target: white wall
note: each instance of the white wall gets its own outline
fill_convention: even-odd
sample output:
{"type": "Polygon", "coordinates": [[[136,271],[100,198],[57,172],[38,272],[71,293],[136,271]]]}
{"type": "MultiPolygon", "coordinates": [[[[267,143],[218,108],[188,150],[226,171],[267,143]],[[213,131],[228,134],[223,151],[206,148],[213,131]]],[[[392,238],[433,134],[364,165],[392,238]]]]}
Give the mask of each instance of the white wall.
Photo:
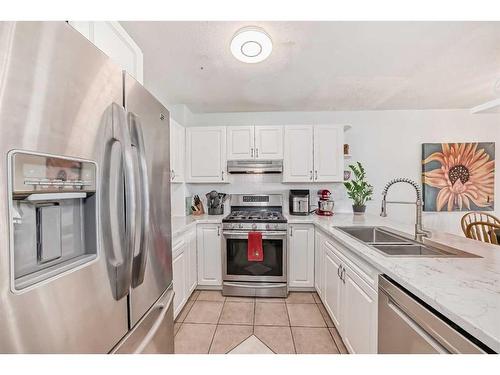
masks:
{"type": "MultiPolygon", "coordinates": [[[[394,177],[408,177],[421,182],[421,144],[432,142],[460,142],[481,141],[496,142],[500,148],[500,114],[480,114],[472,115],[466,110],[427,110],[413,111],[402,111],[297,112],[212,113],[196,114],[185,111],[186,126],[299,124],[318,123],[351,124],[352,128],[346,132],[346,142],[350,144],[353,158],[347,162],[361,161],[366,168],[369,182],[373,184],[375,189],[374,200],[368,204],[368,212],[379,214],[380,208],[381,192],[385,184],[394,177]]],[[[286,193],[292,188],[309,188],[314,192],[321,187],[333,189],[337,211],[350,211],[350,204],[342,184],[312,185],[281,184],[279,176],[233,176],[234,183],[230,185],[187,185],[188,192],[203,195],[213,188],[219,191],[234,193],[241,192],[272,191],[286,193]]],[[[424,224],[428,227],[453,233],[460,233],[459,221],[463,213],[424,213],[424,224]]],[[[389,206],[387,214],[395,220],[407,223],[414,223],[414,208],[410,206],[389,206]]],[[[390,197],[396,199],[414,200],[414,194],[409,187],[401,185],[391,188],[390,197]]],[[[500,195],[500,184],[497,172],[495,183],[495,192],[497,199],[500,195]]],[[[500,210],[497,203],[494,214],[499,215],[500,210]]]]}

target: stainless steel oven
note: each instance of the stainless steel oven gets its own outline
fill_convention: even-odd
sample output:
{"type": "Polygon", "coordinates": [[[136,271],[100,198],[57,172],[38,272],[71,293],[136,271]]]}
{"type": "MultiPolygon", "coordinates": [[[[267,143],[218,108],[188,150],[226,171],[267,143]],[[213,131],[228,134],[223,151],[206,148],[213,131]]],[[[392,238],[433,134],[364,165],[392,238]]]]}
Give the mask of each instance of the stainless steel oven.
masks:
{"type": "Polygon", "coordinates": [[[237,296],[285,297],[287,293],[287,228],[286,221],[281,213],[281,207],[271,206],[263,207],[264,200],[269,199],[268,196],[247,195],[246,201],[241,197],[232,197],[232,202],[239,201],[239,206],[232,206],[232,213],[223,222],[222,266],[223,280],[223,295],[237,296]],[[248,234],[253,231],[259,231],[262,235],[263,261],[248,261],[248,234]],[[241,205],[244,200],[252,208],[245,210],[245,206],[241,205]]]}

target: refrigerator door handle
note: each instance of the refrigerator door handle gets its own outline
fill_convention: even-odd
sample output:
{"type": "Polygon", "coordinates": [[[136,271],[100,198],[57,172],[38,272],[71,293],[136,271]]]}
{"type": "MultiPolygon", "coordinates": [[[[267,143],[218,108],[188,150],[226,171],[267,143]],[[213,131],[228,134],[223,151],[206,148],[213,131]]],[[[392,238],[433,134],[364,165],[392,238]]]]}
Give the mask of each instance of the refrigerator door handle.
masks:
{"type": "Polygon", "coordinates": [[[109,241],[106,245],[108,262],[108,266],[111,267],[110,274],[114,286],[113,293],[115,299],[119,300],[127,295],[130,289],[133,251],[135,240],[135,192],[130,136],[125,125],[126,120],[123,107],[113,102],[111,106],[111,138],[106,141],[105,154],[103,166],[103,174],[107,180],[103,184],[103,195],[102,199],[103,213],[103,226],[109,234],[104,241],[109,241]],[[120,170],[119,166],[113,164],[118,162],[123,165],[125,203],[120,198],[121,194],[117,194],[113,189],[121,189],[123,186],[120,174],[114,182],[110,176],[120,170]],[[125,229],[119,221],[121,212],[125,212],[125,229]],[[119,152],[120,156],[113,155],[119,152]]]}
{"type": "Polygon", "coordinates": [[[143,283],[148,252],[148,246],[150,222],[150,209],[149,184],[143,134],[139,117],[134,112],[129,112],[127,116],[128,123],[131,136],[132,147],[135,151],[139,176],[139,191],[137,197],[140,201],[140,217],[137,217],[139,225],[136,229],[139,242],[139,246],[138,251],[134,251],[132,275],[132,287],[136,287],[143,283]]]}

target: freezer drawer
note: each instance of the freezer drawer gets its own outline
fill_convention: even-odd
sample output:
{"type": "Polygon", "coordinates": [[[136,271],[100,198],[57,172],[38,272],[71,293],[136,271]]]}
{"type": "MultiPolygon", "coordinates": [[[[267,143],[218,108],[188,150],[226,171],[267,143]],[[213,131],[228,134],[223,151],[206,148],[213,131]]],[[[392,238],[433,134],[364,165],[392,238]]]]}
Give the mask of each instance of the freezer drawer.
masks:
{"type": "Polygon", "coordinates": [[[174,294],[172,286],[170,287],[137,324],[123,339],[112,352],[114,354],[170,354],[174,352],[174,330],[173,307],[173,298],[174,294]]]}

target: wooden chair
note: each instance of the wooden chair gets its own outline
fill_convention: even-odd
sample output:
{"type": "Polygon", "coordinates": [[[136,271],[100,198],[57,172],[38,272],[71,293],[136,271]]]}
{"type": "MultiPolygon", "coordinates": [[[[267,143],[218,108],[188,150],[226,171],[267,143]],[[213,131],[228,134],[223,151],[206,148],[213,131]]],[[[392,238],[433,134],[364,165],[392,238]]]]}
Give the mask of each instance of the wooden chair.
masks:
{"type": "Polygon", "coordinates": [[[500,224],[500,219],[490,214],[483,212],[469,212],[462,217],[461,221],[461,225],[463,232],[466,237],[470,238],[467,233],[467,229],[469,225],[475,222],[483,222],[495,224],[500,224]]]}
{"type": "Polygon", "coordinates": [[[500,228],[500,224],[478,221],[480,222],[473,222],[467,226],[467,232],[466,237],[477,240],[482,242],[499,245],[500,228]]]}

